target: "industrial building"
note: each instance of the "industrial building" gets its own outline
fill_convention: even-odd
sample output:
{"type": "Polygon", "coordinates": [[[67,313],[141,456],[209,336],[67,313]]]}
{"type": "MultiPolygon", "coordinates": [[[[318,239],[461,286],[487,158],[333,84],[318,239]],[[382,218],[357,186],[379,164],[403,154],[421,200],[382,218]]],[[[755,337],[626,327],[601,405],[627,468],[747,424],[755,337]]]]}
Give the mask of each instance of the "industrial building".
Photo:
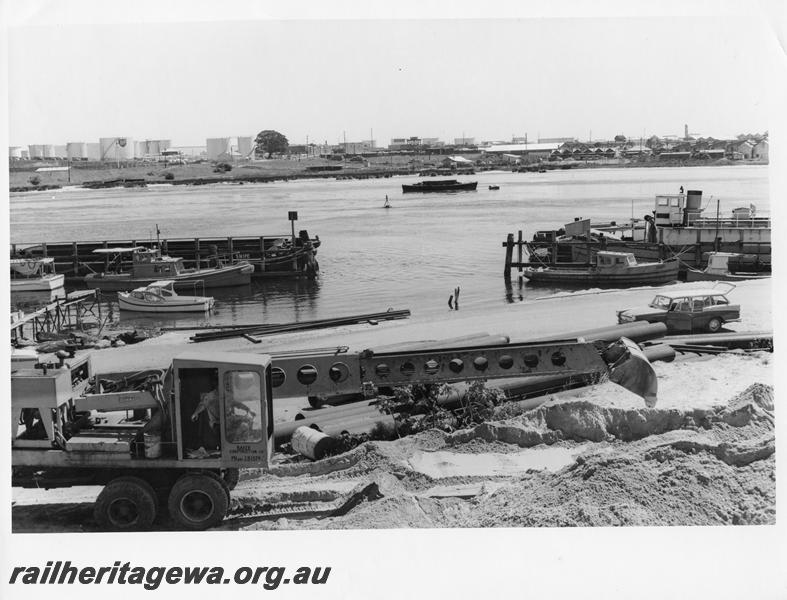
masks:
{"type": "Polygon", "coordinates": [[[481,148],[482,153],[486,154],[509,155],[518,156],[530,160],[547,159],[556,151],[561,147],[562,143],[538,143],[534,144],[499,144],[481,148]]]}

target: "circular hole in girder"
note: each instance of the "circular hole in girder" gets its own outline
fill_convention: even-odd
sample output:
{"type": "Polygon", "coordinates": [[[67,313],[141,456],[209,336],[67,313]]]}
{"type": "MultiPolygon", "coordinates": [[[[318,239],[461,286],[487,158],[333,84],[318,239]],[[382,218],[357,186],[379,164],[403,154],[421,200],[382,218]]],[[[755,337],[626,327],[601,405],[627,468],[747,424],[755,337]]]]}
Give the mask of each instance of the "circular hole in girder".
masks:
{"type": "Polygon", "coordinates": [[[498,361],[499,366],[504,369],[510,369],[514,363],[514,358],[510,355],[501,355],[498,361]]]}
{"type": "Polygon", "coordinates": [[[529,354],[524,356],[523,361],[526,366],[530,368],[536,367],[539,363],[539,359],[537,355],[533,354],[529,354]]]}
{"type": "Polygon", "coordinates": [[[439,369],[439,363],[433,359],[429,359],[425,364],[425,372],[430,375],[433,375],[437,373],[439,369]]]}
{"type": "Polygon", "coordinates": [[[302,366],[297,372],[296,378],[301,384],[305,385],[309,385],[313,383],[317,380],[318,372],[316,368],[312,365],[307,365],[302,366]]]}
{"type": "Polygon", "coordinates": [[[478,371],[485,371],[488,367],[488,358],[481,356],[474,359],[473,364],[474,368],[478,371]]]}
{"type": "Polygon", "coordinates": [[[337,362],[332,365],[329,369],[328,373],[331,380],[336,383],[342,382],[346,380],[349,376],[349,369],[347,365],[341,362],[337,362]]]}
{"type": "Polygon", "coordinates": [[[379,376],[383,377],[390,374],[390,367],[385,363],[379,363],[375,368],[375,373],[379,376]]]}
{"type": "Polygon", "coordinates": [[[414,375],[416,369],[413,363],[409,361],[405,361],[400,367],[400,371],[404,376],[410,377],[414,375]]]}
{"type": "Polygon", "coordinates": [[[461,373],[464,367],[464,364],[462,360],[458,358],[455,358],[450,361],[448,366],[451,371],[455,373],[461,373]]]}
{"type": "Polygon", "coordinates": [[[557,366],[561,366],[565,364],[566,360],[566,356],[563,352],[558,350],[551,355],[551,361],[553,365],[557,366]]]}

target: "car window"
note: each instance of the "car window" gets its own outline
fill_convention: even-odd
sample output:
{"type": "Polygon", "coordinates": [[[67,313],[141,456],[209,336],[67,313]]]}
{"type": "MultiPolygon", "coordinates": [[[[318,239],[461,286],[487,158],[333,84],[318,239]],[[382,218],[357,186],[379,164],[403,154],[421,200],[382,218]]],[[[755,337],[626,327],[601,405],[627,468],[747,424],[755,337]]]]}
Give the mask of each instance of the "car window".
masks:
{"type": "Polygon", "coordinates": [[[670,300],[667,296],[657,295],[653,300],[650,305],[651,307],[655,308],[668,309],[670,305],[670,300]]]}
{"type": "Polygon", "coordinates": [[[691,302],[692,308],[692,312],[698,312],[702,311],[706,301],[708,297],[694,297],[691,302]]]}
{"type": "Polygon", "coordinates": [[[712,298],[714,298],[716,306],[717,305],[729,305],[729,302],[727,298],[723,296],[716,296],[712,298]]]}

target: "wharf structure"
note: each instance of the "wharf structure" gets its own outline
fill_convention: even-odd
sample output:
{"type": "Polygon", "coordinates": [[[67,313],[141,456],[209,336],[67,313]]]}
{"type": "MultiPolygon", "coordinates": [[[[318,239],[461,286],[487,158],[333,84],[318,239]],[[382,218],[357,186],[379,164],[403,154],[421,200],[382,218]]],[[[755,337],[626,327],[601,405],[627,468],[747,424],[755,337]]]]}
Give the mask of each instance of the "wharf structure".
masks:
{"type": "Polygon", "coordinates": [[[66,284],[80,283],[87,274],[107,272],[110,267],[110,256],[106,253],[94,253],[95,250],[117,247],[130,247],[159,248],[164,255],[184,259],[184,263],[205,268],[219,260],[227,264],[245,260],[254,266],[253,278],[268,277],[314,277],[315,255],[320,243],[319,237],[310,238],[307,231],[303,230],[297,235],[273,235],[185,238],[171,238],[156,240],[119,240],[19,243],[11,243],[11,255],[27,257],[41,256],[54,258],[57,272],[66,275],[66,284]]]}
{"type": "Polygon", "coordinates": [[[506,249],[504,276],[510,278],[511,269],[545,266],[570,267],[590,264],[598,251],[604,250],[633,253],[638,261],[649,262],[672,259],[678,260],[682,271],[707,267],[709,252],[728,252],[742,255],[742,266],[754,271],[771,271],[771,221],[769,217],[755,216],[754,206],[734,209],[731,216],[721,216],[717,207],[715,218],[703,216],[701,207],[702,191],[689,190],[686,194],[657,195],[652,220],[643,225],[641,221],[621,224],[615,223],[593,224],[587,219],[566,224],[561,230],[536,232],[532,241],[524,240],[519,230],[517,240],[511,232],[503,244],[506,249]],[[516,261],[513,248],[517,248],[516,261]]]}

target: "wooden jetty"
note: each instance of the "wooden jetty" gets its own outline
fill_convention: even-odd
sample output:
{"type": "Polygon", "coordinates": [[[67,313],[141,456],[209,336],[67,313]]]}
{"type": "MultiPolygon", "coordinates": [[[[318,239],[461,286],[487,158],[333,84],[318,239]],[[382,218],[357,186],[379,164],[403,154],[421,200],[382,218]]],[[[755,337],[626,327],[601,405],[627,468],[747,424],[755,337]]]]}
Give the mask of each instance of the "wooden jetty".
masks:
{"type": "Polygon", "coordinates": [[[160,246],[163,254],[184,259],[187,266],[199,264],[203,268],[208,266],[218,258],[226,263],[244,260],[256,267],[252,277],[306,277],[311,275],[309,264],[320,244],[319,237],[309,238],[305,229],[296,237],[293,233],[279,235],[242,236],[191,238],[169,238],[158,240],[141,240],[137,239],[89,241],[22,243],[11,243],[11,256],[47,256],[55,258],[56,272],[65,274],[67,283],[79,282],[87,274],[109,270],[110,256],[106,254],[95,254],[93,250],[117,247],[141,246],[150,248],[160,246]]]}
{"type": "Polygon", "coordinates": [[[96,290],[83,290],[74,292],[63,298],[59,299],[33,312],[11,321],[10,330],[12,346],[17,346],[23,340],[36,340],[40,333],[56,333],[68,330],[82,330],[86,324],[97,324],[101,322],[101,308],[96,290]]]}

